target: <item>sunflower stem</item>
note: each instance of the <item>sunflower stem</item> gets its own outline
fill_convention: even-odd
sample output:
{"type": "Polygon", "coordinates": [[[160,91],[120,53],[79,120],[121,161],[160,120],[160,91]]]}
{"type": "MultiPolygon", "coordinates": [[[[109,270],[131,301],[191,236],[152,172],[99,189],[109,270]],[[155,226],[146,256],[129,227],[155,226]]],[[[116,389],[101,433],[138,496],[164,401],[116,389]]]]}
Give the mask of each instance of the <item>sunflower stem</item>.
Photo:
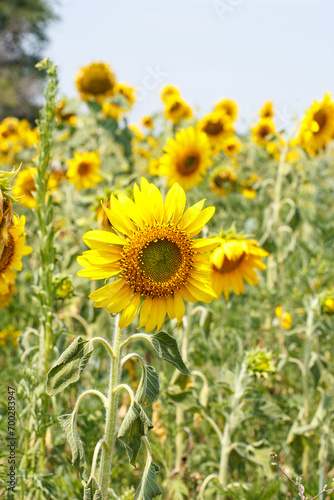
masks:
{"type": "MultiPolygon", "coordinates": [[[[181,406],[177,406],[176,413],[176,426],[177,430],[176,443],[176,450],[175,469],[176,473],[182,477],[183,473],[182,460],[183,438],[184,416],[184,412],[181,406]]],[[[188,303],[187,320],[187,324],[183,331],[181,350],[182,357],[185,363],[188,364],[188,350],[189,338],[192,326],[192,312],[195,304],[188,303]]]]}
{"type": "Polygon", "coordinates": [[[102,496],[102,500],[107,500],[108,496],[108,488],[112,463],[113,450],[116,438],[116,428],[118,397],[118,390],[116,390],[120,383],[122,368],[121,364],[122,358],[122,346],[124,331],[118,326],[119,316],[118,314],[115,319],[115,326],[112,349],[113,353],[110,374],[110,379],[108,397],[106,411],[106,422],[105,431],[103,439],[106,442],[107,446],[103,447],[101,460],[99,481],[101,486],[102,496]]]}

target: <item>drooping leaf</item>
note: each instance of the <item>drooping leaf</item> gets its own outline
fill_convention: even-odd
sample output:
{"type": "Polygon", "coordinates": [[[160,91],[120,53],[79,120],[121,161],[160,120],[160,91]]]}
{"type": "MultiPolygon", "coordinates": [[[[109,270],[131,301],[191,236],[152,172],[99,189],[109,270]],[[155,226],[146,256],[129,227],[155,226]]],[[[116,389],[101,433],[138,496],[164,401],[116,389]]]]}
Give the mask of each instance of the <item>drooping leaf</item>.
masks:
{"type": "Polygon", "coordinates": [[[83,500],[102,500],[102,495],[101,488],[99,484],[94,477],[90,477],[84,489],[84,495],[83,500]]]}
{"type": "Polygon", "coordinates": [[[84,368],[88,362],[93,351],[93,346],[92,342],[85,340],[81,337],[77,337],[62,354],[54,366],[52,367],[47,376],[46,389],[48,395],[52,396],[57,394],[72,383],[76,382],[79,378],[84,368]]]}
{"type": "Polygon", "coordinates": [[[149,468],[145,467],[144,473],[140,483],[135,493],[134,500],[151,500],[157,496],[163,493],[158,483],[157,477],[157,473],[160,471],[159,467],[155,464],[151,462],[149,468]]]}
{"type": "Polygon", "coordinates": [[[88,481],[87,465],[84,451],[82,443],[78,432],[76,420],[76,415],[73,411],[71,414],[66,414],[58,417],[58,420],[65,433],[71,449],[72,455],[72,464],[79,472],[82,478],[86,481],[88,481]]]}
{"type": "Polygon", "coordinates": [[[126,415],[118,432],[118,437],[123,443],[126,449],[130,463],[134,466],[136,465],[136,460],[141,444],[141,439],[149,430],[153,428],[153,424],[149,419],[140,404],[135,401],[130,407],[126,415]]]}
{"type": "Polygon", "coordinates": [[[159,332],[152,335],[150,339],[152,345],[159,357],[167,361],[176,367],[181,373],[185,375],[189,374],[189,371],[182,359],[177,343],[174,337],[165,332],[159,332]]]}
{"type": "Polygon", "coordinates": [[[139,389],[136,394],[136,398],[139,403],[143,406],[148,406],[152,404],[157,398],[159,393],[160,387],[159,380],[159,376],[153,366],[143,364],[142,378],[139,385],[139,389]]]}

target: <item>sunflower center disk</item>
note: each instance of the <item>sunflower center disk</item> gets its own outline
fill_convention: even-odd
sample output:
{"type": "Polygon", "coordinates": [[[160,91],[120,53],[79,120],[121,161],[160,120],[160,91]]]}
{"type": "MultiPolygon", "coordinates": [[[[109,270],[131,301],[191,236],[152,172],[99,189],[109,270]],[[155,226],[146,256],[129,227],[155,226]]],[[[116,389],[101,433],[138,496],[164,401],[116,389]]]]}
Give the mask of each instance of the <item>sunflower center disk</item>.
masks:
{"type": "Polygon", "coordinates": [[[13,258],[14,253],[15,249],[15,242],[13,237],[10,233],[9,236],[8,245],[5,246],[2,254],[0,258],[0,274],[5,272],[9,265],[10,265],[13,258]]]}
{"type": "Polygon", "coordinates": [[[152,241],[145,246],[142,251],[142,260],[140,265],[141,269],[148,277],[156,282],[162,283],[167,281],[175,275],[182,262],[182,257],[181,252],[177,245],[173,242],[168,240],[159,240],[155,241],[152,241]]]}
{"type": "Polygon", "coordinates": [[[199,163],[199,159],[198,155],[194,154],[190,154],[187,156],[179,163],[178,168],[179,172],[183,175],[189,175],[196,171],[198,169],[199,163]]]}
{"type": "Polygon", "coordinates": [[[89,171],[90,169],[90,165],[89,164],[85,162],[81,162],[78,167],[78,174],[84,176],[82,175],[86,175],[89,171]]]}
{"type": "Polygon", "coordinates": [[[327,116],[325,111],[324,110],[320,110],[315,113],[313,118],[314,120],[318,125],[319,129],[317,132],[319,132],[323,129],[325,125],[327,120],[327,116]]]}
{"type": "Polygon", "coordinates": [[[238,267],[243,259],[243,258],[245,254],[244,253],[237,259],[228,259],[225,255],[222,267],[220,269],[216,268],[218,272],[223,273],[228,273],[232,271],[238,267]]]}
{"type": "Polygon", "coordinates": [[[165,224],[156,224],[147,227],[135,233],[131,240],[123,248],[123,254],[121,260],[121,276],[126,278],[129,286],[133,288],[135,294],[139,292],[143,297],[165,297],[173,295],[173,292],[178,289],[187,282],[191,274],[193,267],[193,258],[194,252],[192,248],[192,242],[188,235],[176,227],[165,224]]]}
{"type": "Polygon", "coordinates": [[[220,134],[223,130],[223,127],[221,123],[219,122],[213,122],[209,121],[204,128],[205,133],[206,133],[210,135],[216,135],[220,134]]]}

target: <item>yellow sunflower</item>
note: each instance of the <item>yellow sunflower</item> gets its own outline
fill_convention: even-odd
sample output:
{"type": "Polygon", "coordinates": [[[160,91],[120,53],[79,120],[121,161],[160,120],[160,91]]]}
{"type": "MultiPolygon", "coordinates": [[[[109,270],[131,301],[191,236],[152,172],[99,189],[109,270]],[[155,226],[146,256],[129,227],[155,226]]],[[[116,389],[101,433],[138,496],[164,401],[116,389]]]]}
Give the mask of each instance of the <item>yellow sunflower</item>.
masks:
{"type": "Polygon", "coordinates": [[[267,101],[263,106],[260,111],[259,113],[261,118],[273,118],[274,114],[273,106],[273,102],[269,101],[267,101]]]}
{"type": "Polygon", "coordinates": [[[164,112],[166,119],[171,120],[175,124],[179,123],[183,119],[187,119],[191,118],[192,114],[192,110],[186,102],[178,95],[172,95],[166,99],[164,112]]]}
{"type": "Polygon", "coordinates": [[[84,67],[80,68],[76,76],[75,83],[82,99],[86,101],[93,99],[100,101],[105,98],[109,97],[113,95],[114,88],[116,81],[114,73],[111,71],[110,66],[102,62],[94,62],[84,67]]]}
{"type": "Polygon", "coordinates": [[[218,297],[224,292],[225,300],[229,300],[230,288],[236,295],[245,294],[244,284],[243,279],[250,285],[255,285],[259,282],[255,269],[264,270],[267,266],[262,262],[262,258],[268,256],[268,252],[258,247],[258,243],[254,240],[247,240],[244,238],[231,238],[223,241],[211,254],[210,258],[212,270],[212,287],[218,297]]]}
{"type": "Polygon", "coordinates": [[[152,175],[160,175],[161,167],[160,163],[160,159],[151,159],[149,163],[149,173],[152,175]]]}
{"type": "Polygon", "coordinates": [[[233,156],[239,153],[240,149],[241,149],[241,145],[237,138],[233,136],[232,136],[223,141],[221,147],[223,152],[228,156],[233,156]]]}
{"type": "Polygon", "coordinates": [[[334,132],[334,104],[331,98],[330,94],[326,94],[322,102],[315,101],[304,117],[299,135],[299,140],[302,147],[310,154],[316,154],[321,149],[330,141],[332,140],[334,132]]]}
{"type": "Polygon", "coordinates": [[[169,85],[164,87],[163,88],[160,95],[163,102],[167,102],[165,101],[171,96],[179,96],[180,94],[179,90],[176,87],[169,85]]]}
{"type": "Polygon", "coordinates": [[[1,122],[0,127],[0,137],[5,140],[9,142],[16,142],[20,140],[20,132],[19,125],[20,121],[17,118],[13,117],[7,117],[1,122]]]}
{"type": "Polygon", "coordinates": [[[292,318],[290,313],[284,311],[282,307],[278,305],[275,309],[275,314],[278,319],[279,319],[279,323],[280,327],[287,330],[291,329],[292,323],[292,318]]]}
{"type": "Polygon", "coordinates": [[[154,126],[153,122],[152,117],[148,116],[144,116],[141,121],[142,125],[147,128],[152,130],[154,126]]]}
{"type": "Polygon", "coordinates": [[[85,242],[91,249],[77,259],[85,269],[78,272],[79,276],[94,279],[107,279],[112,277],[117,279],[94,292],[89,297],[95,301],[95,307],[107,307],[107,312],[115,314],[122,311],[119,324],[121,328],[127,327],[133,320],[140,309],[140,328],[145,326],[146,333],[152,331],[155,327],[159,330],[167,313],[171,319],[182,320],[185,310],[183,299],[192,302],[209,302],[216,296],[209,285],[211,272],[206,252],[219,244],[220,239],[193,239],[213,215],[215,208],[211,207],[203,209],[204,199],[185,211],[186,197],[182,188],[176,184],[168,191],[164,205],[161,194],[157,187],[142,177],[140,188],[134,184],[134,201],[122,194],[110,197],[110,209],[104,207],[110,222],[118,234],[102,231],[90,231],[83,236],[85,242]]]}
{"type": "Polygon", "coordinates": [[[215,112],[207,114],[198,124],[198,129],[205,133],[211,144],[215,149],[220,149],[223,142],[233,135],[234,131],[233,127],[233,123],[230,118],[226,113],[220,112],[215,112]]]}
{"type": "Polygon", "coordinates": [[[183,129],[175,135],[175,139],[167,138],[167,145],[164,149],[164,154],[160,161],[160,174],[168,177],[168,187],[177,182],[186,190],[190,189],[193,186],[198,185],[206,174],[207,168],[212,165],[210,144],[205,134],[192,127],[183,129]]]}
{"type": "Polygon", "coordinates": [[[259,122],[252,128],[252,138],[255,143],[261,146],[267,146],[268,142],[268,137],[273,136],[277,134],[274,122],[269,118],[261,118],[259,122]]]}
{"type": "Polygon", "coordinates": [[[21,260],[23,256],[30,254],[32,250],[31,246],[25,246],[26,236],[24,232],[25,218],[23,215],[19,220],[15,215],[14,217],[14,225],[9,232],[9,239],[8,243],[4,248],[0,258],[0,294],[4,295],[10,293],[12,285],[17,276],[14,270],[19,271],[22,269],[22,264],[21,260]]]}
{"type": "Polygon", "coordinates": [[[29,208],[37,208],[37,202],[33,194],[36,190],[35,179],[37,171],[37,168],[27,168],[18,173],[14,189],[13,190],[13,196],[18,198],[18,201],[23,205],[29,208]]]}
{"type": "Polygon", "coordinates": [[[232,122],[236,120],[238,112],[238,108],[236,103],[233,101],[228,99],[224,99],[215,105],[214,110],[216,112],[221,112],[229,117],[232,122]]]}
{"type": "Polygon", "coordinates": [[[236,188],[238,180],[235,171],[228,167],[218,167],[213,170],[214,171],[210,174],[209,183],[210,190],[223,197],[226,197],[228,193],[234,192],[236,188]]]}
{"type": "Polygon", "coordinates": [[[114,118],[118,121],[120,119],[129,112],[133,105],[135,101],[135,88],[130,87],[125,83],[119,83],[115,85],[113,95],[111,99],[106,101],[102,103],[102,110],[105,116],[114,118]]]}
{"type": "Polygon", "coordinates": [[[104,178],[100,175],[99,170],[101,161],[99,155],[95,152],[85,152],[81,154],[77,152],[74,152],[74,157],[72,160],[68,160],[67,162],[69,166],[67,173],[68,180],[75,185],[78,190],[85,188],[95,187],[104,178]]]}

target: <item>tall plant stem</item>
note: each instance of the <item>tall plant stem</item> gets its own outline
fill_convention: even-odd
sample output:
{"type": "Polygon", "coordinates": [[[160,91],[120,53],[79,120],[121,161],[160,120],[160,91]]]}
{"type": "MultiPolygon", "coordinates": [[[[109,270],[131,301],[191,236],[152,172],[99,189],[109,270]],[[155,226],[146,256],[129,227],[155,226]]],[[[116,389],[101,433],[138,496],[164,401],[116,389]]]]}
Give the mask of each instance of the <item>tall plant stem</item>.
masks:
{"type": "Polygon", "coordinates": [[[115,432],[116,430],[117,412],[118,400],[118,392],[115,391],[120,382],[122,369],[121,365],[122,355],[122,346],[124,331],[118,327],[119,316],[116,316],[115,321],[115,326],[112,349],[113,355],[111,366],[108,398],[106,412],[106,424],[104,436],[104,441],[107,445],[103,447],[100,469],[100,481],[102,493],[102,500],[107,500],[108,496],[108,488],[112,463],[113,450],[116,438],[115,432]]]}
{"type": "MultiPolygon", "coordinates": [[[[45,103],[40,113],[40,118],[38,122],[39,139],[37,147],[38,152],[36,165],[37,169],[35,184],[36,184],[37,217],[40,242],[39,246],[40,256],[40,269],[38,283],[39,287],[38,296],[41,308],[41,325],[39,343],[40,352],[39,363],[39,377],[44,379],[50,368],[50,358],[52,347],[53,315],[53,288],[52,277],[54,270],[55,259],[54,236],[52,225],[53,211],[53,204],[51,195],[48,191],[48,185],[51,169],[51,158],[53,142],[53,132],[56,124],[55,117],[56,97],[58,84],[56,67],[47,59],[40,62],[37,66],[39,70],[46,70],[49,78],[45,92],[45,103]]],[[[41,434],[41,445],[39,461],[39,468],[43,472],[46,449],[46,439],[48,404],[49,398],[45,393],[42,398],[43,422],[41,434]]]]}
{"type": "MultiPolygon", "coordinates": [[[[184,421],[184,412],[181,406],[177,406],[176,413],[176,428],[177,426],[176,444],[175,472],[182,476],[183,471],[182,462],[183,439],[184,435],[183,433],[184,421]]],[[[188,350],[189,338],[192,326],[192,313],[194,306],[192,303],[188,303],[187,324],[183,331],[182,341],[181,346],[181,352],[183,360],[187,365],[188,359],[188,350]]]]}

